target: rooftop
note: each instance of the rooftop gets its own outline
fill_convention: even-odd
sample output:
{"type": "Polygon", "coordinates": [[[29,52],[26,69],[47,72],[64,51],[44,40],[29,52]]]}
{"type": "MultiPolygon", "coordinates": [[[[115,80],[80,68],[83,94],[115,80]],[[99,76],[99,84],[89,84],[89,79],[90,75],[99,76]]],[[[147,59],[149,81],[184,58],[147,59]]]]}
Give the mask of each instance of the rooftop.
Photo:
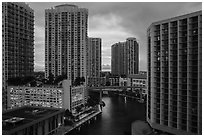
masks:
{"type": "Polygon", "coordinates": [[[172,21],[174,21],[180,19],[186,18],[190,16],[196,16],[202,14],[202,10],[201,10],[199,11],[198,11],[186,14],[173,17],[166,19],[165,19],[158,21],[153,22],[148,28],[147,30],[148,30],[154,25],[165,23],[172,21]]]}
{"type": "Polygon", "coordinates": [[[134,37],[129,37],[125,40],[136,40],[136,38],[134,37]]]}
{"type": "Polygon", "coordinates": [[[30,106],[26,106],[22,107],[9,110],[5,112],[3,112],[2,119],[2,129],[4,133],[9,132],[9,133],[17,131],[34,124],[38,122],[53,116],[64,111],[64,109],[51,108],[30,106]]]}
{"type": "Polygon", "coordinates": [[[55,6],[55,8],[64,7],[74,7],[74,8],[78,7],[78,6],[71,4],[63,4],[55,6]]]}

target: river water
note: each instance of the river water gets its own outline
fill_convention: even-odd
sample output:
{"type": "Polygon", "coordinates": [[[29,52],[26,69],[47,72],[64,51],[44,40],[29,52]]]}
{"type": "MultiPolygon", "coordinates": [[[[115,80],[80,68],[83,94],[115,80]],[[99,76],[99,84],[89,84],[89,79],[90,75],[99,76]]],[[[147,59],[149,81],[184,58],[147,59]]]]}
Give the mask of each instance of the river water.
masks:
{"type": "Polygon", "coordinates": [[[130,135],[131,133],[131,123],[135,121],[136,120],[145,120],[146,116],[146,111],[145,104],[138,103],[137,101],[132,99],[128,99],[128,97],[125,101],[125,98],[121,96],[117,96],[111,97],[107,96],[102,99],[105,103],[106,104],[103,108],[102,115],[98,117],[96,121],[92,122],[89,126],[88,124],[84,126],[80,129],[80,131],[75,130],[69,133],[69,134],[76,135],[130,135]]]}

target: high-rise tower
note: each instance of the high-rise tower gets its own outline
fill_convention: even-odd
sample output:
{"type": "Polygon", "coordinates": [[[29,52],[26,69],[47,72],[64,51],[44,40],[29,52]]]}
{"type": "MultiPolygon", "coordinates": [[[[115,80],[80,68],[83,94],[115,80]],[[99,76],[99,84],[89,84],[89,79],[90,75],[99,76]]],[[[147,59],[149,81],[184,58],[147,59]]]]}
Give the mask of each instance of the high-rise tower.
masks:
{"type": "Polygon", "coordinates": [[[126,42],[127,50],[127,66],[128,64],[127,70],[127,74],[138,74],[139,72],[139,46],[136,40],[136,38],[127,38],[126,42]]]}
{"type": "Polygon", "coordinates": [[[153,128],[167,132],[173,134],[202,134],[202,11],[198,11],[200,12],[196,12],[172,18],[153,23],[147,30],[148,49],[148,53],[147,57],[148,61],[148,84],[147,88],[148,92],[147,103],[147,120],[153,128]]]}
{"type": "Polygon", "coordinates": [[[111,50],[111,73],[115,75],[125,75],[134,74],[138,74],[139,70],[139,45],[135,38],[127,38],[125,42],[119,42],[112,45],[111,50]]]}
{"type": "Polygon", "coordinates": [[[120,42],[113,44],[111,47],[111,73],[114,75],[125,75],[127,72],[127,56],[126,51],[127,53],[126,43],[124,42],[120,42]]]}
{"type": "Polygon", "coordinates": [[[88,10],[84,8],[79,8],[75,5],[63,4],[65,5],[59,5],[54,8],[48,9],[45,10],[45,76],[47,79],[51,73],[55,77],[61,75],[67,75],[68,79],[73,83],[76,77],[84,77],[86,80],[86,57],[87,35],[87,26],[88,14],[88,10]]]}
{"type": "Polygon", "coordinates": [[[98,78],[100,77],[101,69],[101,38],[88,38],[87,54],[87,76],[90,77],[98,77],[98,78]]]}
{"type": "Polygon", "coordinates": [[[3,95],[2,96],[3,110],[7,108],[7,94],[6,96],[7,91],[6,86],[7,88],[7,82],[6,82],[9,78],[18,77],[30,76],[33,75],[34,67],[34,11],[27,4],[20,2],[3,2],[2,5],[2,73],[3,71],[2,76],[3,77],[2,82],[2,91],[3,95]]]}

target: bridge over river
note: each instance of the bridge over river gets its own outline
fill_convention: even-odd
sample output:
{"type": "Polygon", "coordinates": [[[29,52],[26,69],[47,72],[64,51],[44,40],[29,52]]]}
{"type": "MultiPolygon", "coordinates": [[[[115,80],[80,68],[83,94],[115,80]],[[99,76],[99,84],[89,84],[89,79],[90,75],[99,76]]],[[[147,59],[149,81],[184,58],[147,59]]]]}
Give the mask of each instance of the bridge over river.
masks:
{"type": "Polygon", "coordinates": [[[87,91],[88,89],[90,93],[90,91],[93,92],[99,92],[100,96],[99,97],[100,101],[98,102],[102,103],[102,96],[103,92],[108,92],[106,91],[110,92],[113,92],[118,91],[119,92],[125,90],[123,91],[127,91],[127,89],[138,89],[140,92],[141,95],[142,93],[141,87],[131,86],[101,86],[99,87],[87,87],[87,91]]]}

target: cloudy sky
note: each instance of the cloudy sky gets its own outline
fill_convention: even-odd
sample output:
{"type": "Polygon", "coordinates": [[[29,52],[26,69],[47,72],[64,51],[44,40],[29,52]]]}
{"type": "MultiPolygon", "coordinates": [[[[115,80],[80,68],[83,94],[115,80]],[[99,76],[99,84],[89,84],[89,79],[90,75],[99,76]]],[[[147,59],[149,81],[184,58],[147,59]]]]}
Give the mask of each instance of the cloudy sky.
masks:
{"type": "MultiPolygon", "coordinates": [[[[103,70],[110,70],[111,54],[111,45],[117,42],[125,41],[127,37],[136,37],[139,44],[139,50],[140,70],[146,70],[147,59],[146,56],[146,31],[149,26],[153,22],[176,16],[193,12],[197,11],[202,9],[202,2],[193,2],[195,3],[185,2],[187,3],[181,2],[162,3],[156,2],[152,3],[148,2],[141,3],[137,2],[126,2],[128,3],[120,2],[104,2],[106,3],[98,2],[76,2],[74,3],[70,2],[67,4],[73,4],[77,5],[82,8],[86,8],[89,10],[88,25],[88,37],[98,37],[102,38],[102,58],[103,70]]],[[[44,70],[44,20],[45,18],[44,13],[45,9],[53,7],[60,4],[64,4],[65,2],[62,3],[58,2],[27,2],[34,11],[35,13],[35,71],[39,71],[44,70]]]]}

